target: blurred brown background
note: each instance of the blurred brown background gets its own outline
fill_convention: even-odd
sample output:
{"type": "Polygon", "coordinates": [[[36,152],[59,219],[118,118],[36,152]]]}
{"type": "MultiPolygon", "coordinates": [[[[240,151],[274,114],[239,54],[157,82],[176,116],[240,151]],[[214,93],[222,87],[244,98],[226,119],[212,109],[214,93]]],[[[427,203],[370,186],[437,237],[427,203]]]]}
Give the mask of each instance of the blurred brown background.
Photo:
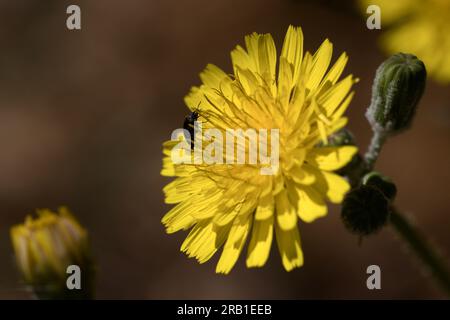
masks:
{"type": "MultiPolygon", "coordinates": [[[[347,232],[340,221],[338,207],[334,207],[328,216],[312,224],[300,226],[305,256],[305,266],[288,274],[283,270],[277,250],[273,250],[267,266],[261,270],[245,269],[245,259],[241,258],[229,277],[213,274],[218,255],[208,264],[199,265],[178,251],[185,234],[166,235],[159,219],[170,209],[163,202],[162,187],[170,180],[160,176],[162,141],[169,139],[172,130],[180,126],[187,111],[182,100],[191,86],[199,83],[198,74],[206,64],[212,62],[231,72],[229,52],[236,44],[242,44],[244,35],[254,31],[273,33],[279,50],[288,24],[302,25],[305,36],[305,49],[314,50],[328,36],[334,44],[335,57],[345,49],[351,57],[346,71],[361,78],[349,111],[350,125],[363,149],[367,144],[371,133],[363,114],[369,102],[372,77],[377,66],[385,58],[376,45],[379,32],[366,29],[364,20],[357,12],[352,1],[284,1],[240,0],[218,1],[198,0],[60,1],[1,0],[0,8],[0,298],[30,298],[18,280],[9,239],[9,227],[21,221],[36,208],[69,206],[89,230],[99,267],[98,298],[214,298],[443,298],[389,227],[358,245],[358,239],[347,232]],[[82,12],[82,31],[66,30],[66,9],[69,4],[79,4],[82,12]],[[382,268],[382,290],[369,291],[366,287],[366,267],[376,263],[382,268]]],[[[448,87],[440,87],[430,81],[412,130],[389,141],[376,167],[393,178],[399,189],[397,205],[414,216],[419,226],[446,252],[450,252],[449,144],[450,140],[450,95],[448,87]]]]}

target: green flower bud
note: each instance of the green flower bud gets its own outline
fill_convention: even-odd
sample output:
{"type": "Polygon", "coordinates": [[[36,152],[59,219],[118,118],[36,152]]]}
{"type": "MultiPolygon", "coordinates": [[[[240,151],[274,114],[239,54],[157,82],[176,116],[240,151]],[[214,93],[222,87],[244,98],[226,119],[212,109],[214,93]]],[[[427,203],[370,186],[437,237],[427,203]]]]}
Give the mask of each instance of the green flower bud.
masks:
{"type": "Polygon", "coordinates": [[[36,296],[40,299],[87,299],[93,297],[93,287],[94,269],[91,257],[86,230],[82,227],[66,208],[60,208],[58,214],[46,209],[38,211],[38,218],[27,217],[24,224],[16,225],[11,228],[11,237],[18,267],[26,284],[30,286],[36,296]],[[69,288],[68,282],[71,275],[69,266],[78,266],[80,271],[80,288],[69,288]]]}
{"type": "Polygon", "coordinates": [[[371,186],[363,185],[347,193],[342,205],[342,211],[341,216],[345,226],[351,232],[361,236],[365,236],[376,232],[387,223],[389,216],[389,202],[382,192],[371,186]]]}
{"type": "Polygon", "coordinates": [[[388,178],[383,176],[379,173],[374,171],[367,174],[362,178],[362,184],[365,185],[371,186],[376,188],[383,193],[383,194],[389,201],[393,201],[394,200],[397,193],[397,189],[395,184],[388,178]]]}
{"type": "Polygon", "coordinates": [[[372,89],[372,97],[371,104],[366,113],[366,117],[371,124],[374,131],[378,131],[390,134],[397,133],[409,127],[414,116],[417,106],[425,88],[426,78],[426,69],[424,63],[415,56],[410,54],[399,53],[392,56],[382,63],[377,70],[372,89]]]}

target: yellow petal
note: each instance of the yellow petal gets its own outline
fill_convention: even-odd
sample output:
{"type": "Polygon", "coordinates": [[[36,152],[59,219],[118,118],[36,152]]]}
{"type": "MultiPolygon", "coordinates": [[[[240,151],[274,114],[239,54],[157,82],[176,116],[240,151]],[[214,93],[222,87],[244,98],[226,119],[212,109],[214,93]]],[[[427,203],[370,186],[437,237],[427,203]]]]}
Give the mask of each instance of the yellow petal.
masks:
{"type": "MultiPolygon", "coordinates": [[[[203,83],[207,86],[214,89],[214,90],[218,89],[222,93],[223,93],[226,98],[231,98],[232,96],[231,83],[232,81],[228,75],[222,70],[218,67],[212,64],[208,64],[206,68],[200,73],[200,77],[203,83]]],[[[199,105],[198,107],[200,108],[203,106],[199,105]]]]}
{"type": "Polygon", "coordinates": [[[259,38],[262,36],[254,31],[252,34],[245,36],[245,42],[248,55],[252,63],[255,67],[256,68],[250,71],[258,72],[258,74],[260,69],[259,66],[259,38]]]}
{"type": "Polygon", "coordinates": [[[209,260],[214,254],[223,244],[230,229],[230,226],[221,227],[215,226],[209,219],[196,224],[183,243],[180,250],[186,253],[189,257],[193,257],[197,259],[199,263],[203,263],[209,260]]]}
{"type": "Polygon", "coordinates": [[[342,177],[336,174],[324,171],[321,171],[314,185],[318,190],[321,194],[325,194],[330,201],[334,203],[341,203],[343,199],[345,194],[350,190],[350,186],[348,182],[342,177]]]}
{"type": "Polygon", "coordinates": [[[307,160],[308,163],[318,167],[320,169],[329,171],[333,171],[341,168],[351,161],[353,157],[357,152],[357,147],[353,146],[344,146],[340,147],[318,147],[313,149],[308,153],[307,160]]]}
{"type": "Polygon", "coordinates": [[[164,157],[163,160],[163,166],[161,172],[160,172],[162,176],[168,176],[170,177],[175,176],[175,168],[171,158],[169,157],[164,157]]]}
{"type": "Polygon", "coordinates": [[[280,227],[284,230],[289,230],[297,227],[297,217],[294,206],[289,201],[286,189],[284,189],[275,197],[276,210],[277,222],[280,227]]]}
{"type": "Polygon", "coordinates": [[[230,209],[230,208],[223,209],[223,210],[213,217],[213,223],[219,226],[224,226],[232,222],[235,218],[239,212],[241,207],[242,207],[242,203],[238,203],[235,207],[230,209]]]}
{"type": "Polygon", "coordinates": [[[288,63],[292,65],[293,71],[293,77],[294,82],[297,81],[302,63],[303,53],[303,37],[302,28],[298,27],[289,26],[288,30],[285,37],[283,45],[281,54],[281,58],[285,58],[288,63]]]}
{"type": "Polygon", "coordinates": [[[272,214],[270,217],[264,220],[255,220],[253,225],[252,236],[248,249],[248,253],[246,263],[247,267],[260,267],[264,265],[268,259],[271,247],[273,236],[273,226],[274,220],[272,214]]]}
{"type": "Polygon", "coordinates": [[[216,267],[216,272],[219,273],[228,274],[231,270],[235,264],[237,260],[242,249],[250,229],[252,221],[252,214],[246,214],[248,215],[237,217],[234,221],[230,231],[226,242],[224,246],[222,254],[216,267]]]}
{"type": "Polygon", "coordinates": [[[208,64],[206,68],[200,73],[200,77],[203,83],[208,86],[212,88],[219,88],[221,83],[224,78],[228,78],[228,75],[222,70],[218,67],[212,64],[208,64]]]}
{"type": "Polygon", "coordinates": [[[315,54],[314,53],[312,64],[313,64],[312,71],[308,80],[305,86],[312,91],[316,89],[322,80],[329,66],[331,59],[333,47],[330,41],[327,38],[322,44],[315,54]]]}
{"type": "Polygon", "coordinates": [[[193,111],[201,105],[202,109],[204,109],[206,105],[204,102],[203,91],[198,87],[192,87],[189,93],[184,99],[185,104],[186,104],[191,111],[193,111]]]}
{"type": "Polygon", "coordinates": [[[311,187],[302,187],[297,189],[299,194],[300,198],[298,205],[298,214],[301,219],[306,222],[311,222],[315,220],[320,217],[327,215],[327,206],[324,200],[324,196],[319,193],[315,188],[311,187]]]}
{"type": "Polygon", "coordinates": [[[241,46],[237,46],[231,53],[231,57],[234,71],[235,75],[238,68],[245,70],[247,69],[252,71],[256,71],[256,69],[255,62],[251,59],[250,58],[247,52],[241,46]]]}
{"type": "Polygon", "coordinates": [[[342,117],[343,114],[347,108],[353,98],[354,94],[354,92],[351,92],[346,98],[334,112],[332,115],[333,120],[337,121],[336,120],[342,117]]]}
{"type": "Polygon", "coordinates": [[[286,271],[290,271],[295,268],[302,266],[304,261],[303,257],[303,253],[301,247],[300,237],[299,232],[297,227],[287,230],[281,229],[277,222],[276,227],[276,238],[279,250],[283,265],[286,271]]]}
{"type": "Polygon", "coordinates": [[[272,193],[273,195],[277,195],[279,193],[284,189],[284,179],[282,175],[280,173],[273,178],[272,187],[273,185],[272,193]]]}
{"type": "Polygon", "coordinates": [[[334,85],[332,87],[319,97],[317,101],[320,106],[322,106],[326,113],[326,116],[331,116],[340,105],[342,101],[346,98],[356,80],[350,75],[345,78],[334,85]]]}
{"type": "Polygon", "coordinates": [[[25,226],[21,225],[17,225],[12,227],[10,232],[16,259],[17,264],[19,268],[23,273],[27,281],[30,281],[32,277],[32,265],[29,241],[29,230],[25,226]]]}
{"type": "Polygon", "coordinates": [[[329,71],[322,81],[319,88],[319,96],[321,91],[321,90],[325,90],[331,86],[335,84],[341,75],[348,61],[348,57],[346,53],[344,51],[329,71]]]}
{"type": "Polygon", "coordinates": [[[273,216],[274,208],[274,198],[272,194],[271,193],[260,197],[259,200],[256,210],[255,215],[255,220],[266,220],[270,217],[273,216]]]}
{"type": "Polygon", "coordinates": [[[259,81],[255,75],[250,70],[237,67],[236,74],[236,78],[242,86],[242,87],[247,95],[251,95],[257,90],[259,83],[259,81]]]}
{"type": "Polygon", "coordinates": [[[162,222],[166,227],[166,233],[172,233],[176,232],[180,230],[189,228],[196,221],[191,214],[192,206],[192,201],[185,201],[180,203],[173,208],[163,217],[162,222]]]}
{"type": "Polygon", "coordinates": [[[289,174],[293,180],[297,183],[304,185],[310,185],[314,183],[316,179],[316,178],[313,171],[311,170],[306,166],[304,166],[294,165],[289,172],[289,174]]]}
{"type": "Polygon", "coordinates": [[[189,199],[191,195],[190,190],[186,192],[180,192],[179,188],[181,187],[182,188],[184,184],[189,184],[190,179],[186,177],[181,177],[176,179],[168,184],[163,188],[163,191],[165,195],[165,203],[169,204],[173,204],[181,202],[189,199]]]}
{"type": "Polygon", "coordinates": [[[277,56],[275,44],[271,35],[269,34],[259,35],[258,42],[258,49],[259,67],[259,71],[262,76],[268,81],[268,86],[274,85],[277,56]]]}
{"type": "Polygon", "coordinates": [[[291,92],[293,85],[293,81],[292,66],[288,63],[286,59],[282,57],[279,64],[278,85],[278,99],[281,103],[285,110],[285,112],[287,108],[291,97],[291,92]]]}

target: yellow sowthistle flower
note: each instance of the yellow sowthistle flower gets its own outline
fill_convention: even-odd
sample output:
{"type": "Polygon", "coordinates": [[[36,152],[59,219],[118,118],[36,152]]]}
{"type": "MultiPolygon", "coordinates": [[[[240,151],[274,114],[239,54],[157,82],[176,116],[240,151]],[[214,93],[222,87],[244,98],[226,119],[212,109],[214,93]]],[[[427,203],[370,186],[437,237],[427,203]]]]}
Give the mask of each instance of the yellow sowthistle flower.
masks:
{"type": "Polygon", "coordinates": [[[13,226],[10,232],[17,263],[26,284],[30,285],[39,297],[50,298],[90,297],[92,293],[92,283],[93,269],[86,230],[80,225],[67,208],[61,207],[57,214],[47,209],[37,210],[38,217],[34,220],[31,216],[27,217],[24,224],[13,226]],[[82,272],[82,290],[69,292],[66,287],[67,269],[69,265],[76,265],[80,267],[82,272]]]}
{"type": "Polygon", "coordinates": [[[390,55],[399,52],[405,52],[414,54],[424,61],[428,72],[435,80],[441,83],[446,84],[450,83],[450,0],[359,0],[360,6],[364,13],[369,5],[379,5],[381,12],[381,29],[387,28],[381,38],[381,45],[390,55]]]}
{"type": "Polygon", "coordinates": [[[245,38],[246,49],[238,46],[231,53],[234,74],[230,76],[214,65],[208,65],[200,75],[203,84],[199,87],[193,87],[185,101],[191,111],[198,111],[203,128],[217,128],[223,132],[228,128],[252,128],[279,129],[279,169],[275,175],[260,175],[260,165],[218,164],[173,164],[170,154],[175,142],[165,142],[162,175],[177,177],[164,188],[166,204],[178,204],[161,219],[169,233],[192,228],[181,248],[189,257],[194,257],[201,263],[207,262],[223,245],[222,254],[216,268],[217,273],[229,273],[235,264],[246,241],[250,237],[246,263],[248,267],[262,267],[268,259],[274,233],[284,267],[288,271],[303,265],[303,256],[298,226],[298,218],[308,223],[327,214],[326,199],[334,203],[340,203],[349,188],[348,182],[333,172],[348,163],[358,150],[352,146],[326,146],[327,137],[346,125],[348,119],[342,116],[354,94],[349,92],[356,81],[351,74],[338,82],[349,57],[344,52],[329,70],[333,45],[326,39],[314,55],[303,51],[303,36],[301,28],[290,27],[287,32],[277,67],[277,55],[274,42],[270,34],[251,34],[245,38]]]}

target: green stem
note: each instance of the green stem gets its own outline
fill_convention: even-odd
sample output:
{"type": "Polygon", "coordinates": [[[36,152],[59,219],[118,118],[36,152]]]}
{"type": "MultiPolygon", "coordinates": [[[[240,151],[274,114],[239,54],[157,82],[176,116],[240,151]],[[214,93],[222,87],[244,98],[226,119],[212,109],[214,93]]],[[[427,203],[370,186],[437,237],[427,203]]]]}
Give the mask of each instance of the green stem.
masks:
{"type": "Polygon", "coordinates": [[[394,228],[408,244],[414,252],[431,272],[434,278],[446,293],[450,296],[450,273],[445,264],[443,259],[425,237],[421,235],[411,222],[394,207],[392,207],[391,214],[391,223],[394,228]]]}
{"type": "Polygon", "coordinates": [[[365,155],[364,157],[366,164],[366,168],[367,172],[368,172],[372,171],[376,161],[379,155],[383,145],[386,140],[388,136],[385,132],[377,130],[375,130],[370,143],[368,150],[365,155]]]}
{"type": "MultiPolygon", "coordinates": [[[[391,212],[391,216],[390,221],[395,230],[407,243],[422,262],[430,271],[436,281],[445,292],[450,296],[450,274],[445,263],[443,258],[438,254],[436,250],[408,219],[403,215],[392,205],[391,212]]],[[[389,135],[382,131],[375,130],[370,144],[364,158],[366,172],[372,171],[384,144],[389,135]]]]}

